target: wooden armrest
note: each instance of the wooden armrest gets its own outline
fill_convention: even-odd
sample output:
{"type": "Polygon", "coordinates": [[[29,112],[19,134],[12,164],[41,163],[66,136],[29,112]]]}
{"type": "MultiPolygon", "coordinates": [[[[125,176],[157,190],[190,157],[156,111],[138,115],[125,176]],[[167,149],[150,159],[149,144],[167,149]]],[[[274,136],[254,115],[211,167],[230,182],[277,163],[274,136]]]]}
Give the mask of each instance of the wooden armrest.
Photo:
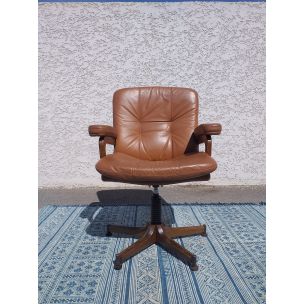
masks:
{"type": "Polygon", "coordinates": [[[90,137],[91,136],[98,136],[103,138],[106,137],[111,137],[115,139],[116,139],[117,135],[116,131],[114,128],[114,127],[106,125],[90,125],[88,129],[90,137]]]}
{"type": "Polygon", "coordinates": [[[106,125],[93,125],[89,126],[88,131],[90,136],[99,136],[99,150],[100,158],[106,156],[106,144],[110,144],[115,146],[117,134],[114,128],[114,127],[106,125]]]}
{"type": "Polygon", "coordinates": [[[217,123],[211,123],[207,124],[201,124],[195,128],[194,133],[195,136],[197,137],[203,135],[219,135],[221,132],[222,128],[221,124],[217,123]]]}
{"type": "Polygon", "coordinates": [[[209,124],[202,124],[195,128],[194,132],[193,133],[195,138],[198,143],[198,144],[203,143],[205,144],[205,152],[209,155],[211,156],[212,150],[212,142],[211,135],[219,135],[221,132],[222,128],[220,124],[216,123],[211,123],[209,124]]]}

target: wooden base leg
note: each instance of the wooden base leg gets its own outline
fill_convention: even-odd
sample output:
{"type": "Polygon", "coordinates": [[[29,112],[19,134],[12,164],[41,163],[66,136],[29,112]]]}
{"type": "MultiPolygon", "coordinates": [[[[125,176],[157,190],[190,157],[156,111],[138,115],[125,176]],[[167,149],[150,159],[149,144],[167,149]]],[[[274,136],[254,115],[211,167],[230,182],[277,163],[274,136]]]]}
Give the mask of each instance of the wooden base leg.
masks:
{"type": "Polygon", "coordinates": [[[206,225],[200,225],[200,226],[180,227],[163,227],[165,235],[171,238],[184,237],[198,235],[206,236],[206,225]]]}
{"type": "Polygon", "coordinates": [[[114,269],[118,270],[122,268],[122,263],[123,263],[127,260],[150,246],[155,243],[155,239],[154,226],[149,226],[145,234],[139,239],[134,243],[116,255],[116,258],[114,262],[114,269]]]}
{"type": "Polygon", "coordinates": [[[108,225],[107,227],[107,231],[106,236],[111,236],[113,232],[114,233],[118,233],[127,235],[140,237],[141,236],[146,232],[147,228],[148,227],[133,227],[114,225],[108,225]]]}
{"type": "Polygon", "coordinates": [[[108,225],[108,233],[118,233],[140,236],[140,238],[134,243],[116,255],[116,258],[114,262],[114,267],[117,271],[122,268],[122,264],[129,259],[153,244],[158,244],[165,250],[188,265],[192,271],[198,270],[196,256],[176,242],[171,238],[195,235],[206,235],[206,227],[205,225],[190,227],[167,227],[163,225],[149,225],[146,227],[126,227],[124,226],[108,225]]]}
{"type": "Polygon", "coordinates": [[[113,232],[139,236],[141,237],[134,243],[116,255],[116,258],[114,262],[114,267],[117,271],[122,268],[122,264],[129,259],[153,244],[158,244],[165,250],[188,265],[192,271],[198,270],[196,256],[171,238],[195,235],[206,235],[206,227],[205,225],[190,227],[167,227],[161,224],[162,225],[149,225],[145,227],[130,227],[111,225],[108,226],[108,232],[111,233],[113,232]]]}
{"type": "Polygon", "coordinates": [[[164,234],[160,231],[161,229],[157,230],[159,231],[160,235],[158,239],[158,244],[164,249],[171,254],[177,258],[181,260],[186,264],[187,264],[192,271],[194,271],[198,270],[197,262],[196,260],[196,256],[176,242],[170,238],[165,234],[164,234]]]}

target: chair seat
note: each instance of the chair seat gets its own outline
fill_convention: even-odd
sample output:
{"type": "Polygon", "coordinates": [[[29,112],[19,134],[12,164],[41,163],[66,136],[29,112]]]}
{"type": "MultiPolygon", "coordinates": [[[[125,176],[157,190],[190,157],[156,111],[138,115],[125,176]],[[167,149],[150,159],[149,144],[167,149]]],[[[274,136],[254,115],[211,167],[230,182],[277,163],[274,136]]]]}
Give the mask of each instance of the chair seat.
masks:
{"type": "Polygon", "coordinates": [[[97,171],[107,178],[124,182],[154,182],[158,184],[172,182],[185,181],[207,175],[216,170],[217,165],[214,159],[204,152],[198,152],[186,154],[168,160],[156,161],[144,160],[136,158],[120,152],[114,152],[113,154],[105,156],[97,162],[96,167],[97,171]]]}

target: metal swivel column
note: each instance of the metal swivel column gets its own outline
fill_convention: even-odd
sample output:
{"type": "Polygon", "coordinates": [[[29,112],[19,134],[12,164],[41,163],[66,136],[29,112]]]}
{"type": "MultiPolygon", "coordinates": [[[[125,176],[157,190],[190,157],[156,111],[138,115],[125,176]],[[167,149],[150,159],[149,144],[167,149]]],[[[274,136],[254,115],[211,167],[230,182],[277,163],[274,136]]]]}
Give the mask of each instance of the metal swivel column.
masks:
{"type": "Polygon", "coordinates": [[[154,225],[160,225],[161,223],[161,198],[159,194],[158,185],[153,185],[153,193],[151,199],[151,224],[154,225]]]}

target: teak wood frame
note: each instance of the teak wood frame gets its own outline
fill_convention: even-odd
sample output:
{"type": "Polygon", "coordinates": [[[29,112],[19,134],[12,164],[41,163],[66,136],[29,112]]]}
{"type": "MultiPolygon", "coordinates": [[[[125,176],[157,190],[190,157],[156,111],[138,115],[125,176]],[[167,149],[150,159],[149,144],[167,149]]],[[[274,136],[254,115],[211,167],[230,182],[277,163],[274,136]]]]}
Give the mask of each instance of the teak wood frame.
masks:
{"type": "Polygon", "coordinates": [[[174,238],[198,235],[206,236],[206,225],[183,227],[173,227],[165,226],[161,221],[161,198],[158,192],[158,185],[153,185],[153,193],[151,199],[151,218],[150,223],[143,227],[132,227],[113,225],[107,225],[107,236],[110,236],[114,233],[124,234],[139,238],[137,241],[116,255],[116,258],[114,262],[114,267],[117,271],[122,268],[122,264],[129,259],[150,246],[156,244],[160,246],[165,250],[188,265],[191,270],[194,271],[198,270],[197,261],[196,256],[172,239],[174,238]]]}

